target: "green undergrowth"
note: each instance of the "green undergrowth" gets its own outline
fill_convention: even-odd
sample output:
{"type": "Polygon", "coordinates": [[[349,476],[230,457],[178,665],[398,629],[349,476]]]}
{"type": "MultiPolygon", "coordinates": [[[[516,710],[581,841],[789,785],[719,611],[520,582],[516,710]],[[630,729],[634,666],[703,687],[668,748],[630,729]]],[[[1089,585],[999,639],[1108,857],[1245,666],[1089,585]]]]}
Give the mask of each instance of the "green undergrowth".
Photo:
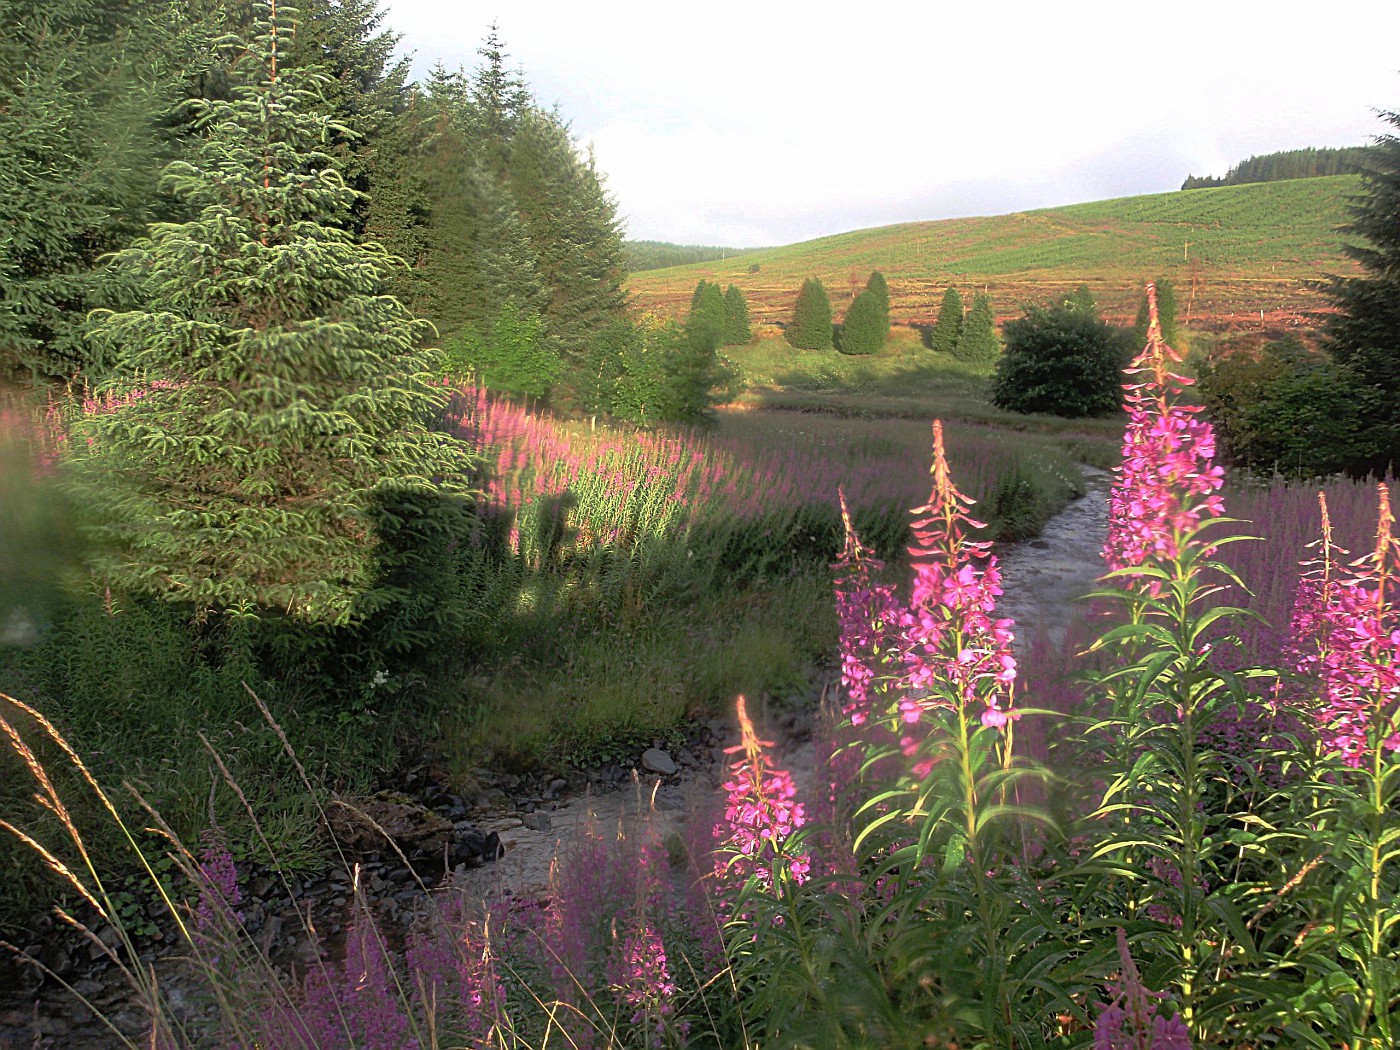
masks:
{"type": "Polygon", "coordinates": [[[461,703],[444,717],[441,755],[456,776],[492,759],[514,768],[583,768],[611,763],[634,764],[655,739],[679,742],[689,724],[727,712],[735,695],[785,696],[807,690],[821,661],[829,657],[838,635],[828,579],[816,570],[752,587],[734,587],[701,596],[695,603],[658,605],[612,623],[559,620],[552,630],[537,624],[502,637],[498,654],[467,681],[461,703]]]}

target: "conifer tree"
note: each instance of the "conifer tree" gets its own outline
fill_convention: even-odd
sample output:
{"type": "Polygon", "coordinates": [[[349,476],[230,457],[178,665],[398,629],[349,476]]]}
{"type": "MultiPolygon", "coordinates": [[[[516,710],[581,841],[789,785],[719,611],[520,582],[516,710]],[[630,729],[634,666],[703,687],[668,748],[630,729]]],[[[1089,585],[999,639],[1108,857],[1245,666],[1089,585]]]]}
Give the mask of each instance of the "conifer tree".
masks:
{"type": "Polygon", "coordinates": [[[144,308],[98,316],[91,338],[110,354],[120,373],[80,420],[72,466],[94,536],[104,542],[94,568],[112,586],[188,604],[198,612],[255,615],[278,609],[308,623],[346,623],[376,604],[370,593],[377,571],[373,516],[388,491],[433,493],[438,480],[459,477],[465,463],[456,444],[427,426],[445,400],[434,380],[441,357],[418,348],[429,327],[381,291],[392,261],[378,246],[357,244],[344,221],[356,199],[319,147],[328,139],[328,116],[317,112],[320,77],[309,70],[278,70],[277,57],[291,29],[274,7],[262,6],[255,38],[230,61],[231,98],[197,104],[197,122],[206,135],[193,162],[169,165],[163,186],[199,216],[189,223],[158,224],[113,263],[140,284],[144,308]]]}
{"type": "Polygon", "coordinates": [[[717,283],[700,280],[693,294],[691,306],[685,325],[686,338],[691,347],[699,353],[714,353],[723,344],[726,320],[726,312],[724,298],[717,283]]]}
{"type": "Polygon", "coordinates": [[[884,344],[886,331],[881,329],[885,314],[876,293],[866,290],[858,294],[847,311],[840,332],[840,351],[849,355],[866,355],[878,352],[884,344]]]}
{"type": "Polygon", "coordinates": [[[0,384],[70,377],[93,367],[81,335],[87,312],[105,300],[97,259],[133,239],[148,221],[161,217],[156,185],[160,170],[173,154],[160,123],[177,100],[179,71],[168,62],[170,41],[181,29],[179,11],[145,0],[110,5],[93,0],[54,0],[44,3],[0,4],[0,384]]]}
{"type": "Polygon", "coordinates": [[[874,295],[880,307],[880,319],[881,343],[888,337],[890,322],[890,299],[888,287],[885,277],[880,271],[873,271],[867,283],[866,290],[874,295]]]}
{"type": "Polygon", "coordinates": [[[932,334],[932,349],[939,352],[953,352],[958,344],[964,320],[962,297],[956,288],[950,286],[945,292],[932,334]]]}
{"type": "Polygon", "coordinates": [[[573,404],[588,411],[608,408],[616,354],[609,350],[604,337],[610,326],[626,318],[627,300],[621,231],[614,201],[607,194],[591,157],[581,158],[565,125],[554,114],[533,110],[524,116],[512,142],[509,182],[526,234],[535,248],[548,298],[544,316],[549,334],[555,341],[563,364],[560,380],[573,404]]]}
{"type": "Polygon", "coordinates": [[[742,291],[735,284],[730,284],[724,295],[725,318],[724,345],[734,346],[747,344],[752,337],[747,301],[742,291]]]}
{"type": "Polygon", "coordinates": [[[974,363],[991,363],[1000,356],[1001,348],[995,329],[995,319],[990,296],[980,293],[974,296],[973,304],[967,315],[954,353],[959,359],[974,363]]]}
{"type": "Polygon", "coordinates": [[[833,344],[832,316],[829,298],[820,280],[816,278],[807,278],[799,290],[792,319],[784,335],[791,346],[800,349],[830,349],[833,344]]]}
{"type": "MultiPolygon", "coordinates": [[[[1358,466],[1378,471],[1400,464],[1400,313],[1400,174],[1400,134],[1380,135],[1370,148],[1370,166],[1362,177],[1362,191],[1352,203],[1351,220],[1346,231],[1362,240],[1343,249],[1362,266],[1363,274],[1353,277],[1332,277],[1325,290],[1340,312],[1328,323],[1329,351],[1335,360],[1350,370],[1357,380],[1358,396],[1371,403],[1372,445],[1367,462],[1358,466]]],[[[1400,111],[1382,113],[1383,120],[1400,132],[1400,111]]]]}

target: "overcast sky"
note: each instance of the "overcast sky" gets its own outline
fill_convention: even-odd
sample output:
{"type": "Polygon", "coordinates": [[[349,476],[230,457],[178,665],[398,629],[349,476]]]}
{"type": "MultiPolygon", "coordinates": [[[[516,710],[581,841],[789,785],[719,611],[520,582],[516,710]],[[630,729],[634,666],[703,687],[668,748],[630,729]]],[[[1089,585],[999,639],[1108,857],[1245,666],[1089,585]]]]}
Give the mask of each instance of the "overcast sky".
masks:
{"type": "Polygon", "coordinates": [[[583,147],[591,143],[632,238],[731,246],[775,245],[887,223],[986,214],[1175,189],[1188,174],[1219,174],[1249,155],[1306,146],[1360,145],[1388,129],[1375,111],[1400,109],[1400,1],[1336,0],[1326,3],[1173,0],[1150,3],[857,3],[835,7],[785,0],[698,4],[666,0],[514,0],[492,6],[458,0],[385,0],[387,20],[414,54],[415,76],[436,64],[476,66],[476,49],[494,19],[511,58],[542,103],[557,104],[583,147]]]}

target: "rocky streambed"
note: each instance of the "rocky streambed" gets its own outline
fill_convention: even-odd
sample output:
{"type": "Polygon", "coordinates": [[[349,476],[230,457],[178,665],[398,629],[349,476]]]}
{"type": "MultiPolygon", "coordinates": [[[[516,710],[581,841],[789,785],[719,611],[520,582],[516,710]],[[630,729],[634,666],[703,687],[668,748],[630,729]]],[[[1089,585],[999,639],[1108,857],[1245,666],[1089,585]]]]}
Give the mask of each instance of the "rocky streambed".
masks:
{"type": "MultiPolygon", "coordinates": [[[[530,901],[549,895],[551,863],[561,847],[588,825],[604,829],[645,818],[665,833],[680,830],[688,813],[708,810],[736,732],[732,723],[717,718],[692,727],[687,745],[670,752],[658,740],[629,766],[613,765],[566,777],[527,777],[475,770],[476,791],[461,795],[434,781],[426,770],[410,770],[389,791],[328,810],[329,824],[347,864],[331,875],[284,879],[273,870],[240,870],[245,928],[258,947],[285,972],[300,972],[334,952],[360,895],[392,943],[400,943],[431,890],[449,879],[475,897],[510,896],[530,901]]],[[[1064,644],[1080,598],[1100,574],[1110,474],[1086,467],[1087,493],[1050,522],[1039,538],[1000,550],[1005,590],[998,612],[1015,619],[1019,649],[1041,631],[1057,646],[1064,644]]],[[[114,1033],[57,981],[0,953],[0,1050],[103,1050],[118,1044],[114,1033]]],[[[124,1032],[138,1037],[145,1022],[121,976],[97,945],[45,918],[21,946],[124,1032]]],[[[155,971],[178,1018],[192,1022],[214,1009],[190,975],[172,920],[156,916],[138,941],[139,964],[155,971]]],[[[801,784],[813,776],[814,755],[809,738],[816,697],[787,698],[767,714],[766,729],[801,784]]],[[[115,931],[96,924],[93,931],[105,944],[116,946],[115,931]]],[[[829,674],[816,688],[832,686],[829,674]]]]}

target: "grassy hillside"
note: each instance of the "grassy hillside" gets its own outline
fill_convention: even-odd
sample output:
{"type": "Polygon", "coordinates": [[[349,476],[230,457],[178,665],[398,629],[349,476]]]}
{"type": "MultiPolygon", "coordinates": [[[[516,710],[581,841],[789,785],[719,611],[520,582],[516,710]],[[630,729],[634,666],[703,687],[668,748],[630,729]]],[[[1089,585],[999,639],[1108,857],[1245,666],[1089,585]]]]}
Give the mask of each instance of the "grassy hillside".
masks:
{"type": "Polygon", "coordinates": [[[639,307],[667,316],[682,313],[699,278],[733,282],[746,292],[755,322],[786,321],[802,279],[815,274],[827,285],[838,318],[873,269],[883,270],[891,286],[894,321],[907,324],[932,323],[945,288],[952,283],[965,292],[986,290],[994,296],[1000,320],[1015,315],[1021,302],[1041,300],[1087,282],[1107,314],[1131,318],[1144,280],[1162,275],[1176,281],[1182,316],[1195,327],[1221,330],[1306,325],[1308,313],[1325,304],[1306,284],[1330,272],[1354,273],[1354,265],[1342,255],[1338,226],[1346,221],[1346,198],[1360,187],[1356,175],[1330,177],[1162,193],[1005,215],[903,224],[848,233],[714,261],[632,275],[631,289],[639,307]]]}

